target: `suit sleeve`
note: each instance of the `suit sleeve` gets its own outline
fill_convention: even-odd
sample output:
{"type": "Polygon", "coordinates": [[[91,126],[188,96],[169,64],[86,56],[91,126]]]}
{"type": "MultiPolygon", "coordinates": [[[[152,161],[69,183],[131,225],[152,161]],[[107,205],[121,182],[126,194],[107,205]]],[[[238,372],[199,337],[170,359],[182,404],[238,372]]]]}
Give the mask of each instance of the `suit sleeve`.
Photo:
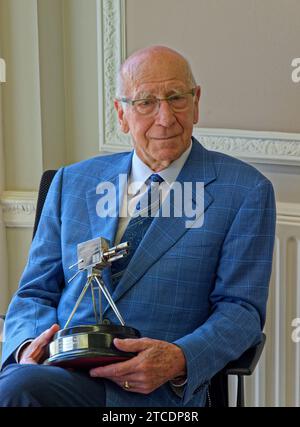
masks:
{"type": "Polygon", "coordinates": [[[230,361],[237,359],[245,350],[259,342],[265,321],[269,282],[271,273],[275,230],[276,213],[274,193],[272,185],[267,179],[249,191],[236,215],[224,240],[216,274],[215,286],[210,296],[211,308],[211,314],[207,321],[192,333],[179,339],[174,343],[181,347],[186,357],[188,380],[182,402],[186,404],[195,394],[209,383],[210,379],[230,361]]]}
{"type": "Polygon", "coordinates": [[[64,280],[61,257],[61,239],[60,234],[61,224],[60,220],[61,200],[61,192],[63,176],[63,167],[56,174],[52,182],[47,195],[36,234],[31,246],[26,266],[20,280],[19,287],[12,299],[8,309],[5,322],[2,361],[2,368],[7,364],[15,361],[14,353],[24,341],[35,338],[57,321],[56,310],[59,302],[64,280]]]}

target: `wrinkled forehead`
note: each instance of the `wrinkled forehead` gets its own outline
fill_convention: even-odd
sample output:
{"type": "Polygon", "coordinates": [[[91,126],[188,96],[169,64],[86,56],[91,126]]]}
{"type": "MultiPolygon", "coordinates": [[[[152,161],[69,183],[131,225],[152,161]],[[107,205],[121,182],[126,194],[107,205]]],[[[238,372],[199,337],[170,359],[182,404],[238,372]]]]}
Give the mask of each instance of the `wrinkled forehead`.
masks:
{"type": "Polygon", "coordinates": [[[184,59],[178,56],[170,55],[141,55],[140,57],[134,58],[124,67],[123,74],[123,82],[126,95],[134,95],[141,92],[163,92],[171,90],[172,88],[180,90],[184,89],[190,86],[188,65],[184,59]]]}

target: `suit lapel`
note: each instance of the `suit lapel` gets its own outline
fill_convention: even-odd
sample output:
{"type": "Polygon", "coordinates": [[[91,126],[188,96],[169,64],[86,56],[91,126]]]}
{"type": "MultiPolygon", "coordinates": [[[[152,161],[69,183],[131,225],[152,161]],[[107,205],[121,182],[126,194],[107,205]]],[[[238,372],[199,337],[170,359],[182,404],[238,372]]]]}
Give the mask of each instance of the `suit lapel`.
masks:
{"type": "MultiPolygon", "coordinates": [[[[119,283],[113,293],[113,297],[114,301],[119,300],[145,273],[165,252],[189,230],[185,224],[192,219],[183,213],[181,217],[172,216],[174,203],[171,200],[170,207],[171,217],[155,217],[152,222],[143,240],[136,251],[131,260],[119,283]]],[[[195,221],[200,221],[205,211],[213,200],[206,187],[211,182],[216,179],[216,175],[214,166],[210,159],[209,152],[200,145],[197,140],[194,140],[191,152],[182,170],[177,178],[177,182],[181,183],[182,186],[188,182],[194,183],[191,197],[194,208],[198,200],[197,201],[195,182],[204,182],[204,199],[202,209],[198,209],[196,214],[195,221]]]]}
{"type": "Polygon", "coordinates": [[[86,193],[86,200],[92,235],[92,238],[103,237],[109,240],[111,246],[113,245],[117,228],[119,216],[119,208],[121,203],[124,190],[125,180],[128,176],[130,172],[132,155],[133,151],[126,156],[122,160],[119,164],[113,165],[115,169],[114,174],[108,174],[105,176],[99,176],[99,184],[96,185],[86,193]],[[105,207],[105,210],[102,209],[103,205],[100,201],[104,194],[105,189],[108,189],[111,195],[109,203],[105,207]]]}

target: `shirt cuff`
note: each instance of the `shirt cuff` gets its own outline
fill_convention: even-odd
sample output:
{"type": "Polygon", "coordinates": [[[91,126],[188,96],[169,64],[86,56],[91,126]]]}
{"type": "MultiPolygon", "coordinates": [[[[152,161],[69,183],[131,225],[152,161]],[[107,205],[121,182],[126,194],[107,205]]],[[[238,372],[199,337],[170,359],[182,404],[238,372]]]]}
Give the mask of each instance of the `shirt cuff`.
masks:
{"type": "Polygon", "coordinates": [[[19,348],[15,351],[14,355],[15,361],[16,359],[16,363],[19,363],[19,354],[20,352],[26,344],[30,343],[34,340],[33,339],[29,339],[25,341],[18,347],[19,348]]]}

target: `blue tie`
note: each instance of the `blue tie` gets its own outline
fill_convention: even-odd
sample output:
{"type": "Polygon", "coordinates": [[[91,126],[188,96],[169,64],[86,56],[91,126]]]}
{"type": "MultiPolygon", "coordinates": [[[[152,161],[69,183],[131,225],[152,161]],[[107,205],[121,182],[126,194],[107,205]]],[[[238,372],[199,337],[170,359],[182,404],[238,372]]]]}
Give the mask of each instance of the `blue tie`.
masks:
{"type": "Polygon", "coordinates": [[[130,245],[128,256],[113,262],[111,266],[112,280],[113,289],[115,288],[121,278],[140,243],[144,237],[155,215],[155,211],[159,208],[160,202],[159,184],[165,180],[157,174],[152,174],[149,178],[149,187],[147,192],[138,203],[136,209],[137,214],[131,218],[120,243],[128,241],[130,245]],[[147,208],[147,214],[144,213],[140,215],[141,206],[145,206],[145,203],[147,208]],[[143,199],[144,205],[142,202],[143,199]]]}

